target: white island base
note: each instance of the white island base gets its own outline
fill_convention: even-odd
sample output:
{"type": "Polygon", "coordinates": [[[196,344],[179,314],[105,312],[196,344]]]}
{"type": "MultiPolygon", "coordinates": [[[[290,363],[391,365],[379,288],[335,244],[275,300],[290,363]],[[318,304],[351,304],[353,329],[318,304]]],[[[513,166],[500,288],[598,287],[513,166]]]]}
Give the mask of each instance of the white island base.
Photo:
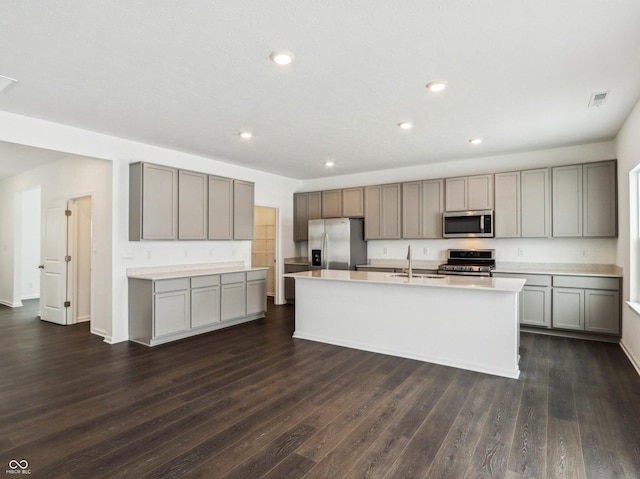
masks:
{"type": "Polygon", "coordinates": [[[390,277],[384,273],[373,273],[326,270],[291,274],[296,280],[295,327],[294,337],[439,364],[511,378],[519,378],[519,345],[518,294],[525,281],[515,280],[506,283],[497,278],[448,277],[444,279],[409,280],[390,277]]]}

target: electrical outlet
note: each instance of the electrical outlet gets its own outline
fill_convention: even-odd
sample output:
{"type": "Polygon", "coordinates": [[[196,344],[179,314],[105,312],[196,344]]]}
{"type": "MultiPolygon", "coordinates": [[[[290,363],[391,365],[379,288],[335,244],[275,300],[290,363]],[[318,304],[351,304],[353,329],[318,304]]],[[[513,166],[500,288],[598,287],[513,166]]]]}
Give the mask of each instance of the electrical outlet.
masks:
{"type": "Polygon", "coordinates": [[[386,255],[388,254],[388,249],[387,247],[383,247],[383,254],[386,255]]]}
{"type": "Polygon", "coordinates": [[[424,255],[428,255],[429,253],[429,249],[428,247],[424,247],[423,249],[423,253],[424,255]]]}
{"type": "Polygon", "coordinates": [[[588,251],[587,249],[583,249],[582,252],[582,256],[584,257],[588,257],[588,251]]]}
{"type": "Polygon", "coordinates": [[[517,251],[517,255],[520,256],[524,256],[524,252],[523,248],[518,248],[517,251]]]}

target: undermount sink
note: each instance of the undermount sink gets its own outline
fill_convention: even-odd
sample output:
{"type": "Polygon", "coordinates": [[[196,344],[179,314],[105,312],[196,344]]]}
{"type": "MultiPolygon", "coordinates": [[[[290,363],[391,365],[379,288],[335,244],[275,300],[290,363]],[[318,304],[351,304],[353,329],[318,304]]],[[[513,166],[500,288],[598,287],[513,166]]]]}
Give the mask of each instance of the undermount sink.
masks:
{"type": "MultiPolygon", "coordinates": [[[[413,273],[412,278],[425,279],[423,278],[436,279],[442,279],[447,277],[445,275],[427,274],[414,274],[413,273]]],[[[394,273],[387,276],[392,277],[392,278],[397,277],[401,277],[408,278],[408,274],[406,273],[394,273]]]]}

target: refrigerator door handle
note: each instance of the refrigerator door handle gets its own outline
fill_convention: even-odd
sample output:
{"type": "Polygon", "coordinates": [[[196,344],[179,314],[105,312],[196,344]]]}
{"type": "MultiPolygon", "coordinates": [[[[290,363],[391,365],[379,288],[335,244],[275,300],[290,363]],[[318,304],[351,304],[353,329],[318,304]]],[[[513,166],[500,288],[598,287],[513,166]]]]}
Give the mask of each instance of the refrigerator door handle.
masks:
{"type": "Polygon", "coordinates": [[[328,269],[328,235],[327,233],[323,233],[322,240],[322,268],[324,269],[328,269]]]}

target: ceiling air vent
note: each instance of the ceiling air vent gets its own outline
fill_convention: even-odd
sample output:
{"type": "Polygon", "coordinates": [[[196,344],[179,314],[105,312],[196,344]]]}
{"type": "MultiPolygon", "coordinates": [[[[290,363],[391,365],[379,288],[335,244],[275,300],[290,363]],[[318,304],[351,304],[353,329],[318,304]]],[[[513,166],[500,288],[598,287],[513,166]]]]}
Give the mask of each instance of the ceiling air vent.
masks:
{"type": "Polygon", "coordinates": [[[605,92],[601,92],[592,94],[589,103],[588,107],[598,107],[603,105],[606,101],[610,92],[611,91],[607,91],[605,92]]]}

